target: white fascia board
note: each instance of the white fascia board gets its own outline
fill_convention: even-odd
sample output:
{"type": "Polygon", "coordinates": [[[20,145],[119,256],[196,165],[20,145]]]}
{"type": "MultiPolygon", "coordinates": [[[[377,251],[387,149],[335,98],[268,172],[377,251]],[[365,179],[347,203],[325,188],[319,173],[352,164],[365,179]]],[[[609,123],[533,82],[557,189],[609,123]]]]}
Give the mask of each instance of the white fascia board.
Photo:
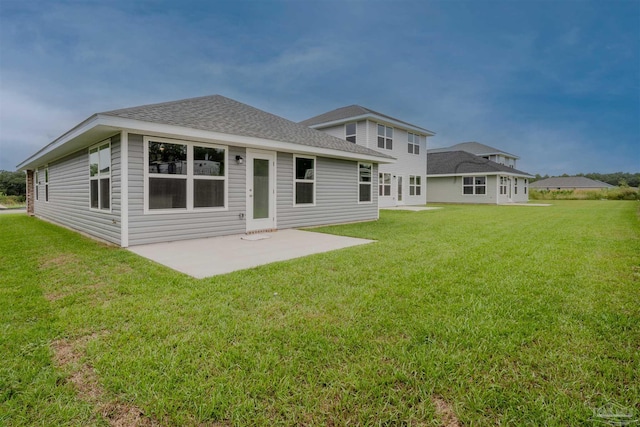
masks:
{"type": "Polygon", "coordinates": [[[526,174],[522,174],[510,172],[505,172],[500,171],[496,172],[480,172],[466,173],[444,174],[427,174],[426,177],[429,178],[450,177],[469,176],[492,176],[496,175],[497,176],[501,175],[506,176],[522,177],[529,178],[534,178],[534,176],[526,174]]]}
{"type": "Polygon", "coordinates": [[[242,147],[303,154],[311,154],[326,157],[350,160],[359,160],[386,164],[395,163],[396,159],[331,149],[266,139],[202,130],[166,124],[162,124],[117,117],[109,117],[101,116],[108,121],[109,126],[115,127],[126,130],[130,133],[137,133],[145,135],[154,135],[177,139],[183,139],[187,138],[194,141],[224,143],[242,147]]]}
{"type": "Polygon", "coordinates": [[[317,124],[309,126],[310,127],[318,130],[327,127],[368,119],[373,121],[391,125],[395,127],[411,130],[418,134],[429,137],[435,135],[435,132],[415,126],[404,123],[384,117],[369,113],[364,115],[355,116],[317,124]]]}
{"type": "Polygon", "coordinates": [[[99,115],[95,114],[90,117],[62,135],[47,145],[19,164],[17,166],[17,170],[21,170],[31,164],[36,162],[41,158],[59,148],[67,142],[83,134],[93,127],[97,126],[98,116],[99,115]]]}

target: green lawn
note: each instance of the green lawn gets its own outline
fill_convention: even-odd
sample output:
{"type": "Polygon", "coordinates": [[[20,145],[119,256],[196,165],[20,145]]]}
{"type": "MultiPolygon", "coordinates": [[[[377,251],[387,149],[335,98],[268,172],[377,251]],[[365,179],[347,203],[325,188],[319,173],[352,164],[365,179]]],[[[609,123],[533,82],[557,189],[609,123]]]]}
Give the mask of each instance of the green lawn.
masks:
{"type": "Polygon", "coordinates": [[[106,246],[59,227],[22,215],[0,216],[0,425],[248,425],[456,425],[591,425],[601,421],[593,412],[612,405],[640,418],[640,226],[638,201],[557,201],[552,207],[446,206],[441,210],[420,212],[382,211],[380,221],[323,228],[326,232],[373,239],[379,242],[197,281],[120,249],[106,246]]]}

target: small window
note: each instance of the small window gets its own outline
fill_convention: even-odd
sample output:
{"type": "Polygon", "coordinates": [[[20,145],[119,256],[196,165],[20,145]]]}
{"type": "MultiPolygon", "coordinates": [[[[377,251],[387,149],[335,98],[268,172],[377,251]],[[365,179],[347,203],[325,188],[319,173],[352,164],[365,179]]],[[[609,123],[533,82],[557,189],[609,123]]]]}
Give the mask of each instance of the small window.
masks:
{"type": "Polygon", "coordinates": [[[111,182],[110,177],[111,159],[110,140],[89,149],[90,201],[90,208],[100,210],[110,210],[111,192],[111,182]]]}
{"type": "Polygon", "coordinates": [[[49,202],[49,169],[48,164],[45,168],[45,202],[49,202]]]}
{"type": "Polygon", "coordinates": [[[420,136],[416,134],[410,133],[408,133],[408,153],[413,154],[419,154],[420,152],[420,136]]]}
{"type": "Polygon", "coordinates": [[[345,126],[345,136],[347,141],[354,143],[356,143],[356,124],[355,122],[353,123],[347,123],[345,126]]]}
{"type": "Polygon", "coordinates": [[[412,196],[420,196],[421,194],[421,176],[411,176],[410,174],[409,179],[409,195],[412,196]]]}
{"type": "Polygon", "coordinates": [[[391,150],[393,147],[393,128],[379,124],[378,125],[378,148],[381,148],[391,150]]]}
{"type": "Polygon", "coordinates": [[[34,178],[35,186],[34,190],[35,194],[35,200],[37,201],[39,198],[39,183],[40,185],[39,178],[39,174],[37,168],[35,171],[34,178]]]}
{"type": "Polygon", "coordinates": [[[373,167],[371,163],[359,163],[358,165],[359,173],[358,171],[359,193],[359,202],[372,202],[372,192],[371,188],[372,184],[372,177],[373,167]]]}
{"type": "Polygon", "coordinates": [[[294,195],[295,205],[311,205],[315,203],[315,158],[299,157],[294,156],[295,171],[294,182],[294,195]]]}
{"type": "Polygon", "coordinates": [[[463,177],[463,195],[482,195],[486,194],[486,177],[463,177]]]}
{"type": "Polygon", "coordinates": [[[379,173],[379,196],[390,196],[391,194],[391,174],[389,173],[379,173]]]}
{"type": "Polygon", "coordinates": [[[527,194],[528,184],[528,180],[526,179],[524,179],[524,194],[527,194]]]}

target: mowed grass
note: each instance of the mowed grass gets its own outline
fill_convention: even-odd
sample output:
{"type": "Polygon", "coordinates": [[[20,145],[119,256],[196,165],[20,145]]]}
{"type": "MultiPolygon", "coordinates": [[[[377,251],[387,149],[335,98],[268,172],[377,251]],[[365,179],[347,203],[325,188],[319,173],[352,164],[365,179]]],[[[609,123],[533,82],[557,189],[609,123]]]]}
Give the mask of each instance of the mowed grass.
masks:
{"type": "Polygon", "coordinates": [[[640,221],[637,201],[560,201],[549,207],[447,205],[441,210],[420,212],[382,211],[380,221],[322,228],[318,231],[379,240],[375,243],[200,280],[193,279],[118,248],[105,246],[67,230],[24,215],[0,216],[0,425],[106,425],[119,423],[116,412],[130,412],[129,425],[444,425],[580,425],[597,423],[593,411],[612,405],[640,417],[640,221]]]}

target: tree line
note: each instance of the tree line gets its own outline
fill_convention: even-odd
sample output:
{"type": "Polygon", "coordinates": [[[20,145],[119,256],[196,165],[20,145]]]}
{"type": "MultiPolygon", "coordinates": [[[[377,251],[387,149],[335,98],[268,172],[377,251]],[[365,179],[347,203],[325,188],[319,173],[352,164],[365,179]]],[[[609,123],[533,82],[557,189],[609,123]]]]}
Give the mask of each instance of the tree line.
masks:
{"type": "Polygon", "coordinates": [[[26,176],[24,172],[19,172],[17,171],[13,172],[2,170],[0,170],[0,195],[13,196],[26,196],[26,176]]]}
{"type": "MultiPolygon", "coordinates": [[[[560,175],[561,177],[580,176],[604,182],[616,186],[640,187],[640,173],[634,173],[616,172],[607,174],[597,173],[591,173],[571,175],[566,174],[560,175]]],[[[534,182],[538,180],[549,178],[551,176],[547,175],[541,176],[540,174],[536,174],[535,178],[530,181],[534,182]]]]}

